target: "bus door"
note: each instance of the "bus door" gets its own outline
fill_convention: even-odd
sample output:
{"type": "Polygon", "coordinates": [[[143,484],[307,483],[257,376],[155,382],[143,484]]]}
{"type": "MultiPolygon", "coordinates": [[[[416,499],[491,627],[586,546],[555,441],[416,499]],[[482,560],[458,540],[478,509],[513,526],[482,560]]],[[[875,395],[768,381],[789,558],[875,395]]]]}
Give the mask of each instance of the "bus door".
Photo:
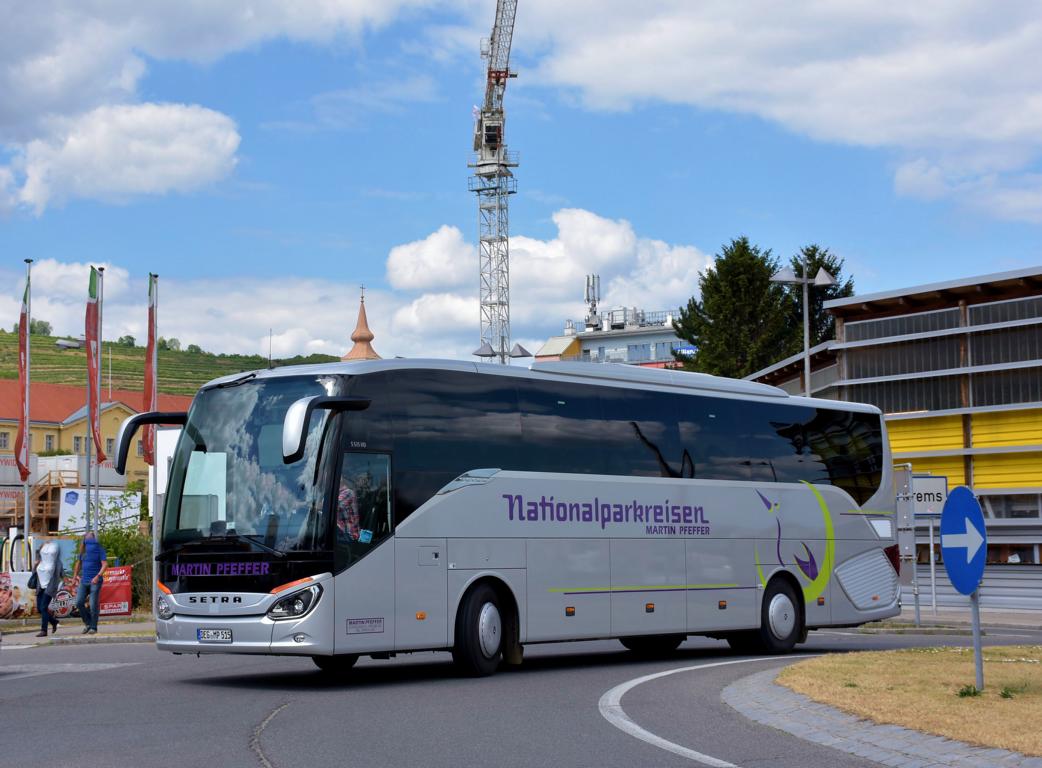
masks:
{"type": "Polygon", "coordinates": [[[395,633],[395,608],[394,547],[391,538],[392,525],[391,504],[392,495],[390,454],[374,452],[344,451],[342,455],[334,501],[334,586],[335,596],[334,649],[336,653],[361,653],[393,649],[395,633]]]}

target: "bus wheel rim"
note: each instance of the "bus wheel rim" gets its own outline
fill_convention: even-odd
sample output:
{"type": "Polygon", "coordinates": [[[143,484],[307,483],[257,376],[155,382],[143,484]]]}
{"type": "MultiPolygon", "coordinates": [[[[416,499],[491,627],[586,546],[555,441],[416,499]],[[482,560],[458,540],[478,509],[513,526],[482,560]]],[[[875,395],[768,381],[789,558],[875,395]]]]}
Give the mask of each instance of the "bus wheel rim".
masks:
{"type": "Polygon", "coordinates": [[[768,617],[771,631],[774,636],[780,640],[784,640],[791,635],[795,628],[796,618],[796,613],[794,605],[787,595],[777,594],[771,599],[768,609],[768,617]]]}
{"type": "Polygon", "coordinates": [[[487,658],[493,658],[499,651],[501,640],[501,618],[497,608],[492,602],[487,602],[482,607],[479,614],[478,629],[479,642],[483,655],[487,658]]]}

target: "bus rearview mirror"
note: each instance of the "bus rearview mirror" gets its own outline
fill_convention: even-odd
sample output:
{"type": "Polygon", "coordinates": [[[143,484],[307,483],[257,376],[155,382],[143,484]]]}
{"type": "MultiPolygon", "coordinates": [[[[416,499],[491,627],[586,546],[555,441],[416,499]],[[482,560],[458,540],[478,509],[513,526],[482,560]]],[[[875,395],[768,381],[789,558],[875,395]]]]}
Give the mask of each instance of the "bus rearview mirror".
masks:
{"type": "Polygon", "coordinates": [[[151,424],[162,425],[186,425],[187,417],[187,412],[145,412],[132,415],[122,422],[116,441],[117,449],[115,460],[115,469],[118,474],[125,475],[127,460],[132,439],[140,426],[151,424]]]}
{"type": "Polygon", "coordinates": [[[358,411],[366,409],[370,404],[370,400],[363,398],[335,396],[310,396],[295,401],[287,410],[283,425],[282,442],[283,460],[285,464],[294,463],[303,457],[306,445],[307,432],[311,417],[315,410],[346,411],[358,411]]]}

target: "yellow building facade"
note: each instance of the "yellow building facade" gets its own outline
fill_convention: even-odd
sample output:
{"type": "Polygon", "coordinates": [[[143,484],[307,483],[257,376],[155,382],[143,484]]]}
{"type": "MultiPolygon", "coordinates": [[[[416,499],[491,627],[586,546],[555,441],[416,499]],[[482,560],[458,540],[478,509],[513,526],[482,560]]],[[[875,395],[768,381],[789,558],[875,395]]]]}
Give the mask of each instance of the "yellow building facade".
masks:
{"type": "MultiPolygon", "coordinates": [[[[947,476],[949,488],[968,485],[981,501],[988,527],[990,563],[1040,563],[1042,540],[1042,267],[829,301],[824,305],[836,321],[836,338],[813,349],[811,391],[814,396],[873,403],[884,412],[894,464],[911,464],[914,473],[947,476]]],[[[803,393],[801,354],[749,376],[796,393],[803,393]]]]}

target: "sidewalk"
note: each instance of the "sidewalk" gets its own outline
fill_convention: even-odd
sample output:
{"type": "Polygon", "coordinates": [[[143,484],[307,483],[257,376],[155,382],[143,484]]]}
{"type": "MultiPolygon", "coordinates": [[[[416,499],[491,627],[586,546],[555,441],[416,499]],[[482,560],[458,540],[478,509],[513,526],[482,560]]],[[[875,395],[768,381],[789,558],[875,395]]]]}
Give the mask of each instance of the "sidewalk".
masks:
{"type": "MultiPolygon", "coordinates": [[[[982,608],[980,612],[982,627],[1029,629],[1042,629],[1042,611],[1017,611],[986,609],[982,608]]],[[[943,625],[968,627],[972,625],[971,613],[968,608],[958,608],[938,607],[936,614],[928,603],[920,606],[920,619],[923,626],[943,625]]],[[[913,623],[915,616],[914,606],[904,604],[899,621],[913,623]]]]}
{"type": "Polygon", "coordinates": [[[154,621],[136,621],[100,622],[97,634],[91,635],[82,634],[83,624],[79,619],[68,618],[62,621],[56,634],[49,632],[47,637],[35,637],[40,625],[35,622],[28,626],[10,626],[12,622],[5,622],[8,626],[3,627],[3,648],[11,650],[33,646],[88,644],[122,642],[153,642],[155,638],[155,628],[154,621]]]}

